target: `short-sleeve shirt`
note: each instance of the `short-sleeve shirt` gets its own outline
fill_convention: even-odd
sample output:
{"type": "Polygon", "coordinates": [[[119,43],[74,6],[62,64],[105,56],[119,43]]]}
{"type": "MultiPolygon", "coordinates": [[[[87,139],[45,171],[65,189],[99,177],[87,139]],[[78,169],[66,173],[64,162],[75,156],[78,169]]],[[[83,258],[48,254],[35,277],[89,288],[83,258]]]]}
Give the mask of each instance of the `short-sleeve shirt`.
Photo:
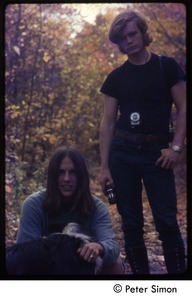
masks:
{"type": "Polygon", "coordinates": [[[168,133],[169,129],[169,120],[173,101],[171,93],[171,89],[179,80],[185,80],[185,74],[175,59],[171,58],[172,57],[161,56],[161,63],[158,55],[152,53],[151,58],[146,64],[140,65],[131,64],[128,59],[124,64],[112,71],[107,77],[100,90],[103,93],[117,99],[119,106],[119,116],[117,122],[116,127],[134,133],[152,134],[163,133],[168,133]],[[140,115],[140,125],[133,127],[130,122],[130,115],[134,112],[138,112],[140,115]]]}

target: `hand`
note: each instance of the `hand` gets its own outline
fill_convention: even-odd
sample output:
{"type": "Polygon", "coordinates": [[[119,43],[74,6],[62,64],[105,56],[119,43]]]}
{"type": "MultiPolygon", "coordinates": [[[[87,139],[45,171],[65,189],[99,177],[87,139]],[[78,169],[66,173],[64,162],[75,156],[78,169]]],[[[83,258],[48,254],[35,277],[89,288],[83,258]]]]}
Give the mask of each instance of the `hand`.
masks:
{"type": "Polygon", "coordinates": [[[94,242],[90,242],[85,244],[77,250],[77,251],[82,258],[86,261],[90,262],[94,262],[98,256],[103,254],[103,248],[101,244],[94,242]]]}
{"type": "Polygon", "coordinates": [[[102,170],[100,174],[100,178],[99,181],[104,195],[106,194],[105,192],[105,188],[106,182],[109,182],[113,187],[114,185],[114,183],[109,169],[104,169],[106,170],[102,170]]]}
{"type": "Polygon", "coordinates": [[[168,169],[173,168],[177,161],[179,156],[179,153],[176,152],[171,149],[162,149],[161,151],[162,155],[158,158],[156,162],[156,166],[161,165],[162,168],[168,169]]]}

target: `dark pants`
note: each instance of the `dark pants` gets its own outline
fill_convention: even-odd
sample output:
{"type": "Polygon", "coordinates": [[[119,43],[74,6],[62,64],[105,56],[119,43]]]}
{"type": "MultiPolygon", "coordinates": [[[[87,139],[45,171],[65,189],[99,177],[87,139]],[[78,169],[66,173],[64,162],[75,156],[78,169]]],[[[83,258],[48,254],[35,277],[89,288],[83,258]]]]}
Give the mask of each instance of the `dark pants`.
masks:
{"type": "Polygon", "coordinates": [[[177,203],[173,170],[167,170],[155,165],[156,160],[161,156],[161,149],[169,147],[167,143],[146,143],[140,144],[120,138],[114,138],[111,149],[110,156],[110,167],[115,186],[118,201],[117,208],[122,218],[122,228],[124,233],[125,245],[125,250],[131,247],[136,247],[144,245],[143,231],[144,223],[142,200],[142,185],[144,184],[149,202],[152,212],[156,229],[159,234],[159,238],[162,242],[163,249],[166,251],[175,248],[183,248],[183,243],[177,221],[176,217],[177,211],[177,203]]]}

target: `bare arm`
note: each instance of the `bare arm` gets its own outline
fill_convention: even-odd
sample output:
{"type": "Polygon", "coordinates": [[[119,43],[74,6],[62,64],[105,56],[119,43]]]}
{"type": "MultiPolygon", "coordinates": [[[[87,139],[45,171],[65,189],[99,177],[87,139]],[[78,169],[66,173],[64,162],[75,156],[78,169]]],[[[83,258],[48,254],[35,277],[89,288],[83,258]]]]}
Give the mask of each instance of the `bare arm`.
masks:
{"type": "Polygon", "coordinates": [[[176,106],[177,114],[177,118],[175,132],[174,138],[172,142],[172,145],[177,145],[181,147],[182,147],[186,136],[186,85],[184,81],[179,81],[176,85],[172,87],[171,91],[175,106],[176,106]]]}
{"type": "Polygon", "coordinates": [[[109,153],[112,140],[114,132],[116,122],[118,107],[118,100],[115,98],[106,95],[105,97],[104,104],[104,112],[100,127],[100,134],[99,138],[100,142],[100,148],[101,166],[100,183],[102,187],[103,193],[105,188],[105,184],[108,180],[113,185],[113,181],[109,170],[108,159],[109,161],[109,153]]]}
{"type": "MultiPolygon", "coordinates": [[[[172,145],[178,145],[176,146],[182,147],[186,136],[186,85],[184,81],[180,81],[172,87],[171,91],[174,103],[176,107],[177,113],[177,118],[175,131],[174,138],[172,142],[172,145]]],[[[157,160],[156,164],[159,165],[159,164],[164,168],[173,168],[178,159],[179,153],[175,152],[171,149],[163,149],[161,150],[162,154],[161,157],[157,160]]]]}

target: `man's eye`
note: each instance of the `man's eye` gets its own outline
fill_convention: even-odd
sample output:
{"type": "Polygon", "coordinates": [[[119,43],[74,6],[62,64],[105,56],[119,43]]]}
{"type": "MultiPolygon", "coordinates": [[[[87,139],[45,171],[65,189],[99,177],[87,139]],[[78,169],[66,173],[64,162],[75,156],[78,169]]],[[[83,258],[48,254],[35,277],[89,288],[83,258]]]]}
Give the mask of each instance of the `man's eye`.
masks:
{"type": "Polygon", "coordinates": [[[72,170],[71,169],[70,174],[74,175],[72,174],[76,174],[76,170],[72,170]]]}
{"type": "Polygon", "coordinates": [[[59,170],[59,175],[61,175],[65,174],[65,171],[63,170],[59,170]]]}

